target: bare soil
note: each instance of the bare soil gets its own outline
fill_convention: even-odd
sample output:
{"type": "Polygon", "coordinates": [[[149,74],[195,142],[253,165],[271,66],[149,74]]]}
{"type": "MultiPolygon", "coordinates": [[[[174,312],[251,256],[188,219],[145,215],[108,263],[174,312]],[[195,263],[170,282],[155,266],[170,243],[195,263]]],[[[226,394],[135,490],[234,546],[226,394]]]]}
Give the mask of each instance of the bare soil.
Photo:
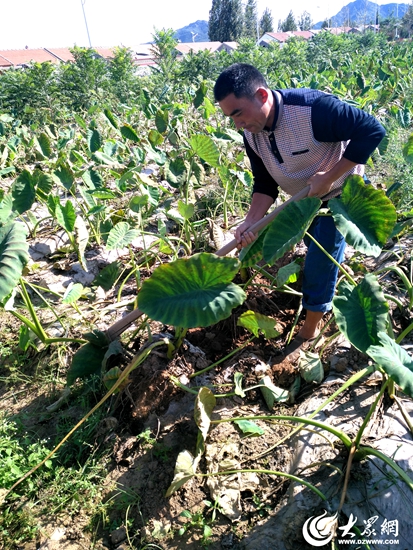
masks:
{"type": "MultiPolygon", "coordinates": [[[[273,473],[259,473],[254,476],[238,476],[236,482],[239,493],[239,515],[235,520],[222,513],[213,498],[205,477],[194,477],[169,497],[164,496],[173,479],[177,455],[184,450],[195,453],[198,431],[194,418],[195,395],[178,388],[171,379],[171,374],[192,389],[210,385],[219,386],[219,394],[232,393],[234,372],[242,373],[244,389],[256,385],[260,379],[255,368],[261,363],[269,365],[273,383],[288,390],[297,376],[296,366],[281,361],[283,347],[295,318],[299,302],[296,296],[276,292],[258,284],[269,282],[259,278],[254,281],[257,285],[249,289],[247,301],[227,319],[212,327],[189,330],[181,350],[169,361],[163,348],[157,348],[140,367],[133,372],[128,387],[113,401],[92,437],[94,441],[108,450],[107,470],[102,501],[111,502],[108,524],[113,528],[99,524],[91,534],[90,529],[91,511],[73,517],[62,512],[43,520],[40,540],[9,547],[25,550],[46,549],[78,550],[87,548],[102,549],[151,548],[195,550],[204,547],[212,549],[241,549],[244,536],[276,514],[282,505],[289,483],[286,479],[273,473]],[[249,308],[275,319],[280,336],[270,342],[261,336],[242,349],[250,334],[237,325],[238,315],[249,308]],[[218,361],[237,348],[241,349],[202,376],[192,376],[198,371],[218,361]],[[134,496],[125,507],[125,494],[134,496]],[[142,436],[149,428],[150,440],[142,436]],[[211,528],[212,532],[205,531],[205,525],[211,528]]],[[[215,424],[211,429],[207,441],[208,449],[222,460],[227,459],[247,470],[286,471],[291,461],[291,450],[286,442],[276,445],[291,431],[287,421],[270,423],[257,420],[256,424],[264,430],[264,436],[247,436],[233,423],[215,424]]],[[[52,385],[34,392],[31,378],[44,362],[54,360],[49,349],[37,355],[29,351],[27,355],[27,376],[11,389],[6,382],[1,385],[2,408],[23,419],[28,429],[37,432],[39,438],[57,433],[57,425],[62,416],[74,423],[85,413],[72,405],[70,399],[54,415],[46,414],[46,407],[56,400],[61,388],[52,385]]],[[[213,414],[213,420],[242,416],[266,415],[270,413],[260,389],[247,391],[245,398],[235,395],[219,398],[213,414]]],[[[324,351],[322,359],[327,374],[333,356],[343,371],[353,372],[366,364],[367,358],[351,348],[341,348],[333,341],[324,351]]],[[[271,413],[293,415],[296,407],[316,389],[315,385],[303,383],[294,403],[279,403],[271,413]]],[[[16,335],[19,325],[11,316],[2,313],[2,334],[16,335]]],[[[400,331],[407,325],[402,313],[394,312],[394,320],[400,331]]],[[[0,367],[3,380],[11,368],[7,358],[3,358],[0,367]]],[[[207,458],[202,458],[197,472],[207,473],[207,458]]],[[[334,334],[334,325],[329,325],[326,336],[334,334]]],[[[158,332],[169,329],[158,324],[155,328],[158,332]]],[[[69,365],[72,351],[68,350],[66,359],[69,365]]],[[[144,343],[137,340],[134,347],[138,349],[144,343]]]]}

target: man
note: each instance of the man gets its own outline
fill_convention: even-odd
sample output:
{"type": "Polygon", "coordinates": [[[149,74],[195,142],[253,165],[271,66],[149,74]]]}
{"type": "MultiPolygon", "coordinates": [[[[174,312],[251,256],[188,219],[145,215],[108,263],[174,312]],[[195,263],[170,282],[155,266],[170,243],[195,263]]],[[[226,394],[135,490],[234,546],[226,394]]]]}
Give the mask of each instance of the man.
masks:
{"type": "MultiPolygon", "coordinates": [[[[322,197],[325,201],[340,194],[344,181],[349,174],[364,175],[364,165],[385,134],[385,130],[375,118],[329,94],[317,90],[305,89],[270,90],[262,74],[250,64],[237,63],[224,70],[218,78],[214,87],[214,94],[224,114],[232,118],[237,128],[244,128],[244,141],[254,177],[252,202],[244,222],[236,229],[235,235],[240,247],[250,244],[256,236],[248,231],[249,227],[264,216],[271,205],[277,197],[279,187],[292,196],[308,185],[309,189],[308,196],[322,197]]],[[[286,353],[294,353],[295,359],[300,347],[304,347],[318,335],[320,322],[324,313],[331,309],[338,272],[337,268],[313,242],[309,241],[303,276],[303,306],[306,311],[305,321],[286,353]]],[[[330,216],[318,216],[308,231],[340,264],[344,256],[345,242],[330,216]]]]}

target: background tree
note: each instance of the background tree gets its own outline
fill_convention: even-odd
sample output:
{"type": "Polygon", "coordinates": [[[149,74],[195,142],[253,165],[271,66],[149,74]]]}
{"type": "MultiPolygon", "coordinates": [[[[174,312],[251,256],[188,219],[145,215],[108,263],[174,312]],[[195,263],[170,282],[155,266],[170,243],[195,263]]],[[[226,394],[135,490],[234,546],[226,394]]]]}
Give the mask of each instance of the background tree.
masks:
{"type": "Polygon", "coordinates": [[[297,29],[297,25],[292,11],[291,9],[287,17],[284,21],[279,20],[278,30],[284,32],[292,31],[296,31],[297,29]]]}
{"type": "Polygon", "coordinates": [[[411,38],[413,34],[413,4],[410,4],[406,12],[401,21],[401,34],[404,36],[402,37],[411,38]]]}
{"type": "Polygon", "coordinates": [[[212,0],[212,4],[211,9],[209,13],[208,30],[208,34],[210,41],[219,41],[219,37],[221,34],[221,29],[220,20],[222,9],[222,0],[212,0]]]}
{"type": "Polygon", "coordinates": [[[332,22],[331,18],[329,19],[325,19],[322,24],[321,27],[322,29],[331,28],[332,24],[332,22]]]}
{"type": "Polygon", "coordinates": [[[298,21],[298,26],[301,31],[304,31],[309,30],[312,28],[313,22],[310,14],[306,11],[305,11],[299,16],[298,21]]]}
{"type": "Polygon", "coordinates": [[[398,30],[399,20],[392,16],[390,17],[382,20],[380,24],[380,32],[385,34],[388,40],[393,40],[397,37],[399,33],[398,30]]]}
{"type": "Polygon", "coordinates": [[[227,41],[236,41],[242,36],[244,19],[241,0],[213,0],[212,6],[210,11],[208,35],[211,41],[218,41],[222,42],[227,41]]]}
{"type": "Polygon", "coordinates": [[[117,47],[115,50],[115,56],[110,59],[108,66],[108,74],[113,92],[118,99],[123,103],[127,103],[133,95],[133,93],[137,91],[135,74],[136,68],[133,57],[133,53],[130,49],[117,47]]]}
{"type": "Polygon", "coordinates": [[[59,76],[60,84],[60,94],[65,97],[70,108],[77,110],[87,109],[92,105],[97,103],[106,95],[109,83],[108,78],[107,63],[94,49],[75,47],[70,50],[75,61],[61,66],[61,71],[59,76]]]}
{"type": "Polygon", "coordinates": [[[247,38],[251,38],[258,39],[257,34],[257,28],[258,18],[256,0],[248,0],[245,8],[244,17],[244,21],[243,36],[247,38]]]}
{"type": "Polygon", "coordinates": [[[267,7],[264,11],[259,23],[260,31],[260,36],[267,32],[274,32],[273,19],[271,12],[267,7]]]}
{"type": "Polygon", "coordinates": [[[178,65],[176,45],[178,44],[177,40],[174,37],[175,32],[171,29],[164,29],[160,30],[154,29],[153,42],[150,49],[157,65],[151,68],[154,74],[154,81],[159,80],[159,84],[165,85],[164,84],[166,80],[173,82],[177,74],[178,65]]]}

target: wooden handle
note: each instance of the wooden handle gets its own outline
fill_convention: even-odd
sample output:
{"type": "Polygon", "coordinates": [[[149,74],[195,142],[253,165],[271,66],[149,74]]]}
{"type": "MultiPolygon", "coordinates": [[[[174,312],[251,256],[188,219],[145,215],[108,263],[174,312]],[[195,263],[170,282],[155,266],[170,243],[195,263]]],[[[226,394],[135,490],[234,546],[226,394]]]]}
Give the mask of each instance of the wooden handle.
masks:
{"type": "MultiPolygon", "coordinates": [[[[251,226],[248,230],[256,234],[262,229],[271,223],[276,217],[286,206],[292,202],[298,201],[306,197],[309,191],[309,186],[307,186],[298,193],[290,198],[272,211],[264,217],[251,226]]],[[[230,252],[237,247],[238,243],[236,239],[234,239],[215,252],[216,255],[221,256],[225,256],[230,252]]]]}
{"type": "MultiPolygon", "coordinates": [[[[306,197],[310,188],[307,186],[295,195],[290,198],[260,220],[251,226],[248,230],[255,234],[272,222],[279,213],[289,204],[302,199],[306,197]]],[[[135,309],[106,330],[106,336],[111,341],[115,340],[115,339],[144,313],[140,309],[135,309]]],[[[224,256],[236,248],[238,244],[236,238],[214,253],[219,256],[224,256]]]]}

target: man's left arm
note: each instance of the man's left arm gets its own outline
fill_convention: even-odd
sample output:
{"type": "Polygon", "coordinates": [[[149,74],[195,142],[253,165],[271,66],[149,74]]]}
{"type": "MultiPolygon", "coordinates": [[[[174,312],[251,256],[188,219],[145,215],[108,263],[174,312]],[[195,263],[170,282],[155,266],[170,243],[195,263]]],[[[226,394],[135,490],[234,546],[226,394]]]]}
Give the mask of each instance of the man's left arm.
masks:
{"type": "Polygon", "coordinates": [[[307,183],[310,187],[308,194],[309,197],[314,196],[322,197],[328,194],[334,182],[358,164],[349,160],[344,157],[342,157],[339,162],[332,167],[328,172],[318,172],[308,179],[307,183]]]}
{"type": "Polygon", "coordinates": [[[385,135],[385,130],[378,120],[364,111],[348,104],[331,95],[327,95],[318,99],[312,107],[312,124],[315,140],[322,142],[328,142],[349,141],[347,147],[341,160],[327,172],[314,174],[308,181],[310,188],[309,196],[322,196],[328,193],[333,183],[357,164],[365,164],[373,152],[385,135]]]}

